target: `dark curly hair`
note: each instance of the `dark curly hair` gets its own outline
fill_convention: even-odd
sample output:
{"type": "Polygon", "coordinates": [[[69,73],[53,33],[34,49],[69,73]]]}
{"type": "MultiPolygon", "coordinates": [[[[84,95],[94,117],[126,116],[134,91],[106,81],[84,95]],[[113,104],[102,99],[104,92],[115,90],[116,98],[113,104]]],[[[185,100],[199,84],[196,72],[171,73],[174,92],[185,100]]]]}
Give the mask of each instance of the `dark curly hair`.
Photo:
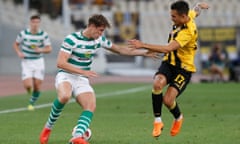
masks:
{"type": "Polygon", "coordinates": [[[103,15],[99,14],[95,14],[91,16],[88,21],[88,25],[94,24],[97,28],[98,27],[102,26],[110,28],[110,25],[107,19],[103,15]]]}

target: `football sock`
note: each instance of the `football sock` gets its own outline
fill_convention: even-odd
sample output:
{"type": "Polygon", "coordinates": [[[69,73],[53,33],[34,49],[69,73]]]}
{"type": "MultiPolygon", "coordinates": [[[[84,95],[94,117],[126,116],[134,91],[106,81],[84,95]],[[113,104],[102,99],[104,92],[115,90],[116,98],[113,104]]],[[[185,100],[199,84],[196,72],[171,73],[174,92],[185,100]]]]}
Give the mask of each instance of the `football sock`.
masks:
{"type": "Polygon", "coordinates": [[[161,117],[155,117],[155,122],[162,122],[162,121],[161,117]]]}
{"type": "Polygon", "coordinates": [[[52,106],[50,114],[48,120],[46,124],[46,127],[50,129],[52,128],[56,121],[59,117],[65,105],[66,104],[59,103],[61,102],[57,99],[55,99],[52,106]]]}
{"type": "Polygon", "coordinates": [[[156,91],[152,90],[152,100],[153,112],[155,117],[159,117],[161,116],[162,106],[163,96],[162,91],[156,91]]]}
{"type": "Polygon", "coordinates": [[[90,111],[85,110],[85,111],[82,112],[78,120],[76,132],[75,131],[74,137],[83,136],[83,135],[89,126],[91,122],[93,115],[94,114],[90,111]]]}
{"type": "Polygon", "coordinates": [[[40,92],[38,91],[33,91],[32,94],[31,99],[30,97],[29,103],[32,105],[34,105],[38,98],[39,98],[40,94],[40,92]]]}
{"type": "Polygon", "coordinates": [[[174,101],[174,104],[170,107],[170,111],[173,115],[175,119],[178,119],[180,117],[181,113],[178,105],[176,101],[174,101]]]}

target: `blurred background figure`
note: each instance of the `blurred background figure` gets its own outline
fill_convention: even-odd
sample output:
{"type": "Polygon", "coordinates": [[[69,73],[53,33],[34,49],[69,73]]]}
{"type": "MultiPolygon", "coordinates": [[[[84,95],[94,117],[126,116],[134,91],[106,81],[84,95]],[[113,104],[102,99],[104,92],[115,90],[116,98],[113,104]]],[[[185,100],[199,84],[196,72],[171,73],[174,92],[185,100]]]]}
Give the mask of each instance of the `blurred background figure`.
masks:
{"type": "Polygon", "coordinates": [[[213,82],[218,81],[225,81],[224,78],[224,70],[226,66],[227,59],[228,55],[227,57],[227,52],[223,49],[221,44],[220,43],[216,43],[213,47],[209,56],[209,65],[210,63],[209,70],[211,75],[211,79],[213,82]]]}
{"type": "Polygon", "coordinates": [[[237,54],[237,58],[230,62],[229,65],[229,81],[239,82],[240,80],[240,49],[237,54]]]}

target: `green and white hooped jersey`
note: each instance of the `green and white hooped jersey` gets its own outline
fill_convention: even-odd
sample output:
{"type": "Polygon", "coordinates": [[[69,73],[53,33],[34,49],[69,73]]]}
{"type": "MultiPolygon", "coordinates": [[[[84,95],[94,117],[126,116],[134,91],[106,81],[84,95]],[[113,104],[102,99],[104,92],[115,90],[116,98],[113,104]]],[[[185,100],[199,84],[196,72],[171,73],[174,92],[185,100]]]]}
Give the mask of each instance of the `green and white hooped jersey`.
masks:
{"type": "MultiPolygon", "coordinates": [[[[68,59],[68,63],[72,64],[75,67],[85,70],[90,70],[91,68],[92,61],[97,49],[104,47],[105,48],[111,48],[112,46],[112,42],[107,39],[106,38],[105,36],[101,36],[97,39],[91,39],[84,37],[81,30],[80,32],[76,32],[69,35],[65,38],[61,46],[61,50],[70,54],[71,54],[70,58],[68,59]]],[[[58,71],[62,71],[67,72],[67,71],[61,69],[58,71]]]]}
{"type": "Polygon", "coordinates": [[[26,59],[37,59],[43,56],[43,54],[42,53],[38,53],[34,51],[34,49],[36,46],[40,48],[43,48],[48,45],[52,45],[51,44],[48,34],[45,31],[41,30],[38,31],[38,33],[34,34],[31,33],[29,27],[28,29],[22,30],[18,36],[17,35],[16,42],[20,44],[21,48],[22,51],[25,57],[23,58],[26,59]]]}

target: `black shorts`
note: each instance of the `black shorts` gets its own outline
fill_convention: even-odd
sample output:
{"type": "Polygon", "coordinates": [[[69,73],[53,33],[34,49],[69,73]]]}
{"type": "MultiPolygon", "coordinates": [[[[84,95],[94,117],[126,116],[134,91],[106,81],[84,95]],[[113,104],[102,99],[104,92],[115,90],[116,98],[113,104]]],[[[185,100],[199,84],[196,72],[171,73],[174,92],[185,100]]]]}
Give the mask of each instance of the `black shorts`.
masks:
{"type": "Polygon", "coordinates": [[[178,95],[180,95],[185,89],[187,85],[190,81],[191,80],[192,72],[187,71],[181,68],[179,68],[170,64],[166,62],[162,62],[158,70],[155,74],[155,75],[159,74],[163,74],[165,76],[167,80],[167,85],[168,83],[170,87],[171,86],[175,87],[178,91],[179,92],[178,95]]]}

